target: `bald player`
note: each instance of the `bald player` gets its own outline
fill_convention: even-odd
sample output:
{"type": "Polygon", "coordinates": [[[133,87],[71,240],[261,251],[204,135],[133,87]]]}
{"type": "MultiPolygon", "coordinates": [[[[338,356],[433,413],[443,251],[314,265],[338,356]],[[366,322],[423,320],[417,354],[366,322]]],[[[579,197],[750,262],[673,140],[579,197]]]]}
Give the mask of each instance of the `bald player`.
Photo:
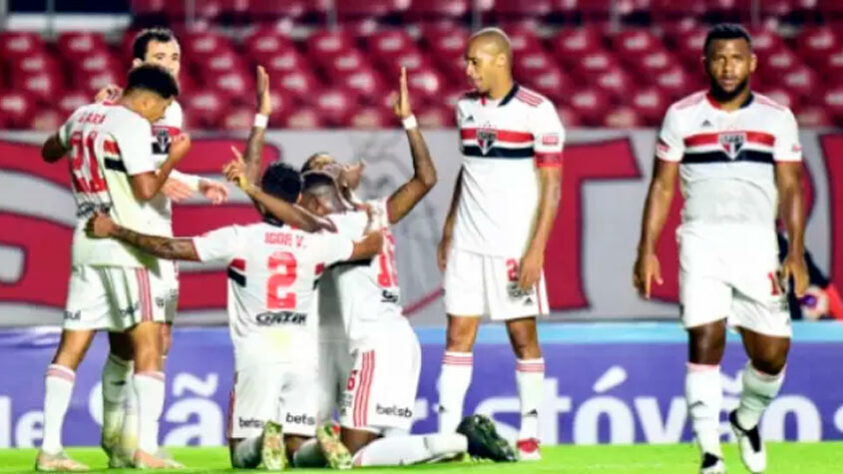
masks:
{"type": "Polygon", "coordinates": [[[517,359],[515,374],[521,406],[521,424],[517,448],[521,460],[540,460],[538,436],[538,412],[544,376],[544,363],[537,338],[536,316],[547,313],[548,306],[543,275],[544,251],[555,219],[560,193],[562,148],[565,133],[554,106],[547,98],[514,82],[512,74],[512,52],[506,34],[498,29],[484,29],[471,36],[466,51],[466,74],[474,88],[457,102],[457,117],[463,161],[438,249],[438,263],[444,272],[445,304],[448,315],[447,340],[440,381],[439,415],[440,432],[454,431],[462,417],[464,398],[471,381],[473,361],[472,351],[481,319],[486,314],[494,321],[504,321],[517,359]]]}

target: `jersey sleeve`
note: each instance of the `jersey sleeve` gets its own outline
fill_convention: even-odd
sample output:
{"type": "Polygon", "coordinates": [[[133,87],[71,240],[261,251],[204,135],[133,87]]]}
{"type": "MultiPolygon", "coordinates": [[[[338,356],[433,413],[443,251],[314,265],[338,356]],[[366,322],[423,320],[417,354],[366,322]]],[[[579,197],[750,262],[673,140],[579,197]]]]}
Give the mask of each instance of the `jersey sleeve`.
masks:
{"type": "Polygon", "coordinates": [[[72,129],[75,122],[81,114],[84,106],[83,107],[77,108],[71,115],[62,125],[58,130],[58,136],[61,143],[65,148],[70,148],[69,139],[72,132],[72,129]]]}
{"type": "Polygon", "coordinates": [[[238,226],[228,226],[211,231],[201,236],[193,237],[192,241],[201,262],[228,262],[233,259],[240,249],[241,238],[243,234],[242,229],[238,226]]]}
{"type": "Polygon", "coordinates": [[[148,121],[141,119],[129,121],[112,131],[113,137],[117,143],[120,153],[121,158],[126,169],[127,174],[131,176],[148,172],[152,172],[156,170],[155,162],[152,152],[152,128],[148,121]]]}
{"type": "Polygon", "coordinates": [[[681,161],[685,151],[684,141],[678,121],[677,111],[671,106],[666,114],[660,131],[658,137],[656,147],[656,157],[666,161],[677,162],[681,161]]]}
{"type": "Polygon", "coordinates": [[[322,247],[321,261],[327,266],[331,265],[338,262],[347,261],[351,256],[354,249],[354,243],[352,239],[339,233],[332,233],[324,232],[320,234],[322,247]]]}
{"type": "Polygon", "coordinates": [[[776,134],[774,144],[774,161],[789,162],[802,161],[802,149],[799,138],[797,122],[792,112],[788,109],[782,118],[781,122],[776,134]]]}
{"type": "Polygon", "coordinates": [[[530,131],[534,137],[534,144],[535,162],[537,167],[557,167],[562,165],[562,153],[565,136],[565,131],[555,107],[549,100],[544,100],[537,107],[532,117],[530,131]]]}
{"type": "Polygon", "coordinates": [[[388,228],[390,223],[388,203],[389,197],[382,198],[368,201],[366,203],[370,208],[370,213],[373,223],[369,226],[369,230],[388,228]]]}

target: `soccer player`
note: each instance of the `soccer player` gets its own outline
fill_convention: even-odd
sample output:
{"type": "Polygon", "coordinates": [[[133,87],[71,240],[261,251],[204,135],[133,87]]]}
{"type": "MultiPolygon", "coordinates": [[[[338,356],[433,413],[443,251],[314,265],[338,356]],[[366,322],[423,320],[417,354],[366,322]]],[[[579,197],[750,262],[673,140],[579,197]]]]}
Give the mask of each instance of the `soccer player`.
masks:
{"type": "Polygon", "coordinates": [[[493,321],[505,321],[517,362],[515,375],[520,401],[521,423],[517,446],[520,460],[540,460],[538,421],[544,375],[544,363],[537,337],[536,316],[546,314],[548,309],[543,272],[544,251],[555,219],[560,192],[562,150],[564,131],[554,106],[548,99],[515,83],[512,76],[512,53],[508,37],[500,29],[484,29],[471,36],[465,52],[466,72],[475,89],[458,100],[457,115],[463,164],[457,180],[437,254],[440,269],[444,270],[445,307],[448,314],[447,339],[439,385],[439,427],[442,432],[452,432],[461,420],[465,395],[471,381],[473,361],[472,351],[481,317],[488,314],[493,321]]]}
{"type": "Polygon", "coordinates": [[[644,209],[638,253],[633,276],[635,286],[644,297],[649,299],[653,282],[663,283],[655,248],[673,197],[676,178],[680,175],[685,202],[678,234],[680,267],[680,314],[689,337],[687,373],[684,384],[692,425],[701,453],[701,474],[725,473],[719,430],[722,395],[720,365],[726,344],[727,323],[740,331],[749,360],[743,372],[739,407],[728,415],[731,426],[738,439],[742,460],[751,472],[764,472],[767,456],[758,429],[759,417],[781,389],[791,334],[785,286],[792,277],[796,296],[804,294],[808,279],[804,257],[804,202],[801,185],[802,155],[795,118],[789,109],[751,90],[750,80],[757,63],[749,34],[739,25],[720,24],[709,30],[703,49],[703,62],[710,80],[709,90],[695,93],[673,104],[667,111],[658,139],[653,175],[644,209]],[[790,237],[789,255],[779,265],[775,221],[779,213],[790,237]]]}
{"type": "Polygon", "coordinates": [[[73,237],[72,268],[62,336],[55,356],[47,371],[44,410],[44,440],[36,462],[37,470],[83,470],[87,467],[67,457],[62,448],[61,435],[63,420],[70,401],[76,369],[84,356],[97,330],[126,331],[131,344],[134,364],[133,388],[142,407],[139,414],[140,443],[132,458],[138,467],[166,467],[165,463],[153,456],[157,451],[158,424],[164,401],[164,377],[161,371],[160,325],[164,320],[163,309],[154,304],[155,298],[162,298],[167,290],[162,278],[163,270],[154,258],[115,242],[89,239],[84,232],[84,223],[94,212],[106,212],[123,225],[146,228],[154,219],[154,209],[149,203],[160,191],[172,170],[190,148],[189,138],[181,135],[174,140],[167,159],[160,167],[154,162],[150,145],[151,124],[159,120],[178,92],[178,85],[171,74],[159,66],[144,65],[129,72],[126,92],[115,105],[93,104],[78,108],[61,128],[45,142],[41,154],[47,162],[54,162],[69,154],[73,193],[77,203],[78,224],[73,237]]]}
{"type": "MultiPolygon", "coordinates": [[[[103,415],[102,445],[109,458],[109,466],[116,468],[125,467],[130,464],[130,456],[137,446],[137,402],[131,389],[131,346],[123,333],[110,333],[109,339],[111,351],[103,367],[102,379],[103,415]]],[[[224,183],[173,170],[159,193],[150,202],[155,211],[155,217],[147,231],[156,235],[172,236],[172,210],[171,201],[180,202],[192,196],[196,190],[216,205],[222,202],[228,197],[228,191],[224,183]]],[[[167,70],[178,80],[181,62],[181,52],[179,44],[171,31],[163,28],[144,29],[134,38],[132,67],[137,67],[143,64],[156,64],[167,70]]],[[[183,127],[183,112],[178,102],[174,100],[166,110],[163,117],[153,124],[151,146],[156,164],[160,166],[166,158],[172,139],[180,133],[183,127]]],[[[159,264],[162,269],[167,291],[161,302],[164,306],[166,323],[162,328],[162,348],[165,359],[171,344],[170,334],[178,302],[179,289],[176,263],[162,259],[159,264]]],[[[99,102],[117,99],[121,92],[118,86],[109,86],[98,94],[99,102]]]]}
{"type": "Polygon", "coordinates": [[[91,220],[88,227],[93,236],[114,238],[161,258],[207,262],[224,262],[229,265],[228,306],[236,369],[230,416],[229,437],[232,466],[236,468],[254,468],[260,465],[269,470],[283,469],[302,444],[316,433],[317,322],[314,314],[308,314],[319,278],[325,268],[337,262],[369,259],[380,251],[384,239],[380,232],[368,233],[357,242],[335,232],[325,231],[312,233],[301,230],[273,217],[262,203],[267,197],[293,204],[298,199],[301,188],[300,174],[288,165],[279,162],[270,166],[264,174],[259,189],[250,183],[243,188],[257,203],[263,214],[263,222],[245,226],[227,226],[198,237],[176,239],[142,234],[116,224],[101,213],[91,220]]]}

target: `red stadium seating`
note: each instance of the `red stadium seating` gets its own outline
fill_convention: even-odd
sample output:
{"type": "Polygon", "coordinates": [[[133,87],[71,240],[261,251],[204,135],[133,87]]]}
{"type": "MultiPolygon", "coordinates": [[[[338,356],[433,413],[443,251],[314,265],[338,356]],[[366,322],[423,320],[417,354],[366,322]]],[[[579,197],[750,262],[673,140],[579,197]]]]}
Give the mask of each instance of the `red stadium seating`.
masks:
{"type": "Polygon", "coordinates": [[[665,112],[670,103],[668,99],[660,89],[654,87],[650,87],[634,92],[631,97],[631,106],[640,116],[645,124],[649,126],[658,126],[662,121],[665,112]]]}
{"type": "MultiPolygon", "coordinates": [[[[413,71],[408,77],[408,88],[411,94],[415,95],[417,94],[423,97],[433,99],[438,97],[443,89],[445,84],[444,78],[434,69],[430,67],[425,67],[413,71]]],[[[397,75],[395,75],[395,80],[393,90],[397,90],[397,75]]]]}
{"type": "Polygon", "coordinates": [[[122,62],[107,50],[98,51],[82,56],[75,61],[71,62],[71,66],[78,72],[91,73],[97,73],[110,70],[119,70],[124,68],[122,62]]]}
{"type": "Polygon", "coordinates": [[[304,70],[307,66],[307,61],[295,50],[291,49],[284,51],[265,55],[257,62],[265,67],[270,75],[277,73],[284,73],[304,70]]]}
{"type": "Polygon", "coordinates": [[[69,61],[77,60],[81,55],[82,57],[98,53],[105,52],[107,48],[104,38],[101,34],[89,32],[69,32],[67,33],[62,33],[58,36],[57,47],[61,54],[69,61]]]}
{"type": "Polygon", "coordinates": [[[647,54],[662,50],[664,47],[660,39],[647,29],[629,29],[615,36],[613,39],[614,50],[622,57],[627,57],[634,60],[647,54]]]}
{"type": "Polygon", "coordinates": [[[593,27],[586,27],[560,31],[551,41],[552,48],[557,58],[568,64],[574,63],[577,59],[583,55],[598,51],[602,48],[600,33],[593,27]]]}
{"type": "Polygon", "coordinates": [[[328,0],[249,0],[249,8],[248,12],[257,20],[273,20],[280,17],[296,19],[312,14],[324,15],[328,7],[328,0]]]}
{"type": "Polygon", "coordinates": [[[798,109],[801,103],[801,98],[784,87],[776,87],[762,90],[761,93],[771,99],[775,102],[791,109],[798,109]]]}
{"type": "Polygon", "coordinates": [[[837,121],[843,121],[843,85],[832,87],[826,90],[823,95],[823,105],[830,115],[837,121]]]}
{"type": "Polygon", "coordinates": [[[184,114],[188,129],[212,129],[221,127],[221,120],[223,115],[229,107],[229,101],[225,96],[217,92],[210,90],[207,90],[179,98],[184,109],[184,114]]]}
{"type": "Polygon", "coordinates": [[[270,77],[272,87],[280,93],[294,97],[301,103],[313,103],[314,95],[320,84],[316,78],[309,72],[303,70],[281,74],[275,74],[270,77]]]}
{"type": "Polygon", "coordinates": [[[309,129],[322,128],[328,125],[316,109],[311,107],[304,107],[302,108],[298,108],[283,118],[281,126],[285,128],[296,129],[309,129]]]}
{"type": "Polygon", "coordinates": [[[819,84],[819,80],[815,72],[806,66],[802,65],[780,77],[779,83],[787,88],[794,93],[806,99],[810,99],[811,96],[816,93],[817,87],[819,84]]]}
{"type": "Polygon", "coordinates": [[[543,50],[537,50],[518,55],[514,57],[514,73],[516,78],[528,78],[531,76],[557,67],[557,63],[548,53],[543,50]]]}
{"type": "Polygon", "coordinates": [[[415,0],[410,2],[410,6],[406,13],[411,19],[429,20],[458,19],[469,13],[471,6],[471,0],[415,0]]]}
{"type": "Polygon", "coordinates": [[[361,52],[356,49],[350,49],[340,55],[325,57],[320,64],[326,77],[331,78],[337,78],[342,75],[351,73],[351,72],[370,67],[369,61],[361,52]]]}
{"type": "Polygon", "coordinates": [[[264,28],[266,29],[258,29],[247,37],[244,42],[244,48],[252,59],[257,62],[261,62],[268,56],[273,56],[293,50],[294,44],[289,38],[275,29],[264,28]]]}
{"type": "MultiPolygon", "coordinates": [[[[695,29],[684,33],[675,39],[675,44],[677,53],[681,59],[687,66],[694,67],[698,67],[704,54],[703,49],[707,32],[705,29],[695,29]]],[[[675,0],[669,0],[672,2],[681,4],[681,2],[675,2],[675,0]]]]}
{"type": "Polygon", "coordinates": [[[469,34],[465,29],[449,27],[428,27],[422,29],[423,35],[426,44],[432,58],[441,71],[453,81],[462,79],[465,75],[465,67],[464,54],[469,34]]]}
{"type": "Polygon", "coordinates": [[[800,59],[788,48],[782,46],[782,48],[769,54],[758,57],[759,67],[759,72],[762,80],[769,80],[776,81],[784,74],[795,69],[801,65],[800,59]]]}
{"type": "Polygon", "coordinates": [[[320,31],[311,35],[306,41],[308,56],[315,61],[321,61],[344,53],[353,48],[353,43],[348,33],[344,31],[320,31]]]}
{"type": "Polygon", "coordinates": [[[639,127],[643,125],[643,121],[636,110],[632,107],[622,106],[609,110],[606,114],[603,122],[601,126],[612,128],[617,128],[626,129],[639,127]]]}
{"type": "Polygon", "coordinates": [[[213,75],[206,81],[209,86],[233,99],[246,97],[250,95],[253,88],[254,80],[251,75],[242,70],[237,69],[226,72],[223,72],[213,75]]]}
{"type": "Polygon", "coordinates": [[[85,91],[92,97],[103,88],[109,85],[116,84],[123,84],[124,82],[125,73],[112,70],[107,70],[93,74],[79,74],[76,78],[76,86],[85,91]]]}
{"type": "Polygon", "coordinates": [[[231,51],[232,47],[229,39],[222,35],[213,32],[205,31],[191,31],[180,35],[179,40],[183,50],[183,54],[192,61],[200,62],[207,58],[220,55],[226,52],[231,51]]]}
{"type": "Polygon", "coordinates": [[[9,90],[5,91],[0,91],[0,111],[5,117],[6,122],[10,127],[17,128],[25,128],[29,126],[32,117],[35,113],[36,109],[36,105],[35,101],[31,95],[25,92],[18,90],[13,91],[9,90]]]}
{"type": "Polygon", "coordinates": [[[510,40],[512,51],[516,55],[543,49],[540,38],[537,35],[534,28],[527,26],[514,26],[516,27],[507,28],[506,32],[510,40]]]}
{"type": "Polygon", "coordinates": [[[821,64],[818,65],[819,71],[822,76],[828,78],[839,78],[843,77],[843,48],[838,48],[837,50],[828,54],[821,64]]]}
{"type": "Polygon", "coordinates": [[[381,17],[398,14],[404,11],[409,6],[409,2],[398,0],[343,0],[335,3],[337,14],[341,19],[347,19],[381,17]]]}
{"type": "Polygon", "coordinates": [[[673,101],[677,100],[693,92],[701,87],[696,75],[693,77],[682,68],[677,65],[667,70],[662,71],[656,74],[655,79],[655,84],[673,101]]]}
{"type": "Polygon", "coordinates": [[[35,113],[30,120],[26,127],[33,130],[48,132],[53,132],[59,128],[64,122],[66,118],[63,114],[51,108],[46,108],[40,107],[35,113]]]}
{"type": "Polygon", "coordinates": [[[781,38],[777,32],[768,28],[762,28],[758,29],[750,29],[749,32],[751,34],[753,51],[759,56],[771,53],[781,48],[784,44],[781,38]]]}
{"type": "Polygon", "coordinates": [[[426,129],[430,129],[451,127],[455,126],[455,116],[452,108],[446,107],[442,105],[434,105],[421,108],[419,112],[416,115],[418,119],[420,126],[426,129]]]}
{"type": "Polygon", "coordinates": [[[56,104],[59,111],[67,117],[78,108],[93,102],[94,96],[89,95],[84,91],[77,90],[75,91],[71,91],[65,92],[56,104]]]}
{"type": "Polygon", "coordinates": [[[527,2],[520,0],[495,0],[494,5],[492,10],[498,20],[510,20],[514,18],[535,17],[539,17],[546,16],[553,12],[555,3],[551,0],[534,0],[527,2]]]}
{"type": "Polygon", "coordinates": [[[63,86],[61,77],[47,72],[34,73],[21,75],[16,75],[13,79],[13,87],[17,90],[26,92],[37,98],[47,101],[53,100],[61,90],[63,86]]]}
{"type": "Polygon", "coordinates": [[[603,50],[596,51],[584,54],[576,59],[572,66],[575,72],[582,78],[589,81],[607,72],[620,67],[613,54],[603,50]]]}
{"type": "Polygon", "coordinates": [[[632,83],[629,75],[619,66],[598,75],[595,79],[594,83],[603,90],[610,94],[613,98],[618,100],[622,99],[628,95],[632,83]]]}
{"type": "Polygon", "coordinates": [[[275,127],[280,126],[284,118],[295,105],[295,99],[289,95],[280,93],[276,90],[271,89],[270,96],[271,96],[272,112],[270,116],[270,126],[275,127]]]}
{"type": "Polygon", "coordinates": [[[609,96],[598,88],[588,87],[578,88],[570,93],[568,100],[569,105],[577,114],[580,119],[582,124],[588,126],[598,126],[602,123],[602,119],[606,112],[609,106],[609,96]]]}
{"type": "MultiPolygon", "coordinates": [[[[383,94],[385,90],[390,90],[385,85],[379,74],[372,68],[366,67],[355,71],[341,75],[336,79],[339,79],[341,85],[350,90],[354,91],[363,98],[373,98],[379,94],[383,94]]],[[[375,103],[375,100],[370,99],[369,102],[375,103]]]]}
{"type": "Polygon", "coordinates": [[[356,109],[348,119],[347,126],[352,128],[361,129],[376,129],[389,128],[394,125],[393,116],[389,111],[381,107],[366,106],[356,109]]]}
{"type": "Polygon", "coordinates": [[[806,29],[799,37],[797,43],[799,56],[807,62],[811,64],[820,64],[824,58],[833,52],[838,50],[841,45],[837,34],[831,28],[827,28],[806,29]]]}
{"type": "Polygon", "coordinates": [[[564,127],[568,129],[577,127],[582,125],[582,121],[578,113],[573,109],[569,107],[565,106],[561,106],[557,104],[557,110],[560,119],[564,127]]]}
{"type": "Polygon", "coordinates": [[[222,119],[221,128],[228,131],[243,131],[248,130],[251,128],[254,118],[254,107],[238,106],[225,111],[222,119]]]}
{"type": "Polygon", "coordinates": [[[409,51],[417,49],[415,43],[406,31],[402,29],[390,29],[376,32],[366,39],[367,49],[370,54],[380,58],[392,58],[409,51]]]}
{"type": "Polygon", "coordinates": [[[568,78],[562,74],[558,67],[552,66],[544,71],[535,73],[525,78],[523,83],[529,87],[546,96],[554,102],[562,101],[570,92],[573,86],[568,78]]]}
{"type": "Polygon", "coordinates": [[[659,74],[670,70],[678,66],[678,63],[672,54],[666,51],[661,50],[657,50],[652,52],[643,54],[641,57],[633,61],[628,61],[633,73],[642,80],[647,81],[659,74]]]}
{"type": "Polygon", "coordinates": [[[826,127],[832,125],[833,121],[829,114],[823,106],[808,106],[800,109],[795,113],[798,122],[801,127],[826,127]]]}
{"type": "Polygon", "coordinates": [[[47,53],[39,51],[23,57],[15,58],[9,64],[10,71],[12,78],[19,75],[36,74],[34,73],[47,72],[56,75],[60,74],[60,70],[57,60],[47,53]]]}
{"type": "Polygon", "coordinates": [[[0,34],[0,57],[7,59],[17,59],[44,51],[44,42],[40,35],[36,33],[26,32],[5,32],[0,34]]]}
{"type": "Polygon", "coordinates": [[[319,92],[316,96],[314,102],[317,111],[327,123],[333,126],[343,126],[348,123],[348,119],[352,114],[358,103],[357,96],[352,92],[342,88],[334,87],[319,92]]]}

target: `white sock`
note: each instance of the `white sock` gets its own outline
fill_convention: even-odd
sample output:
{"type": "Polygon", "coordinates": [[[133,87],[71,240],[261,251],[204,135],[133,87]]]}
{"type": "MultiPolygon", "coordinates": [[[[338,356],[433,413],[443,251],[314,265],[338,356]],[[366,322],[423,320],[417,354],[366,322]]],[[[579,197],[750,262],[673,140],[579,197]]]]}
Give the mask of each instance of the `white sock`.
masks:
{"type": "Polygon", "coordinates": [[[111,442],[119,440],[125,417],[125,402],[128,390],[128,381],[131,370],[130,362],[121,359],[113,354],[109,354],[103,367],[102,376],[103,422],[102,433],[103,439],[111,442]]]}
{"type": "Polygon", "coordinates": [[[754,428],[758,423],[763,412],[766,408],[778,394],[784,381],[784,369],[779,374],[773,375],[760,372],[749,362],[744,369],[742,379],[743,388],[741,393],[739,406],[736,413],[736,417],[740,427],[747,430],[754,428]]]}
{"type": "Polygon", "coordinates": [[[722,392],[719,365],[705,365],[688,363],[685,385],[686,395],[692,427],[702,453],[709,453],[722,458],[719,429],[720,423],[720,413],[722,402],[722,392]]]}
{"type": "Polygon", "coordinates": [[[315,437],[303,442],[293,456],[293,465],[296,467],[307,467],[312,468],[325,467],[327,462],[327,461],[317,439],[315,437]]]}
{"type": "Polygon", "coordinates": [[[439,433],[454,433],[462,418],[464,399],[471,381],[473,366],[473,355],[469,352],[445,352],[443,357],[442,368],[439,383],[439,433]]]}
{"type": "Polygon", "coordinates": [[[450,456],[462,453],[467,450],[467,439],[462,435],[455,433],[441,433],[425,435],[409,435],[389,436],[375,440],[361,449],[354,455],[353,462],[355,466],[391,466],[415,464],[440,459],[444,456],[450,456]]]}
{"type": "Polygon", "coordinates": [[[63,449],[61,440],[62,430],[65,415],[69,406],[75,379],[75,372],[67,367],[56,364],[50,364],[47,369],[45,381],[44,420],[43,429],[44,435],[41,450],[54,455],[63,449]]]}
{"type": "Polygon", "coordinates": [[[129,363],[129,373],[127,377],[126,394],[124,410],[124,417],[121,436],[120,439],[121,443],[121,447],[124,453],[133,453],[138,447],[138,431],[139,427],[138,414],[138,406],[137,395],[134,389],[133,378],[133,362],[129,363]]]}
{"type": "Polygon", "coordinates": [[[538,425],[538,411],[543,393],[544,372],[545,368],[543,358],[522,360],[516,360],[516,379],[520,402],[521,424],[519,435],[520,440],[539,438],[538,425]]]}
{"type": "Polygon", "coordinates": [[[261,462],[261,458],[262,440],[260,436],[243,439],[236,444],[232,457],[232,467],[239,469],[249,469],[256,468],[261,462]]]}
{"type": "Polygon", "coordinates": [[[137,373],[133,376],[133,386],[137,395],[138,407],[138,449],[142,450],[149,454],[155,455],[159,449],[158,440],[159,422],[163,409],[165,394],[165,381],[163,372],[149,371],[137,373]]]}

